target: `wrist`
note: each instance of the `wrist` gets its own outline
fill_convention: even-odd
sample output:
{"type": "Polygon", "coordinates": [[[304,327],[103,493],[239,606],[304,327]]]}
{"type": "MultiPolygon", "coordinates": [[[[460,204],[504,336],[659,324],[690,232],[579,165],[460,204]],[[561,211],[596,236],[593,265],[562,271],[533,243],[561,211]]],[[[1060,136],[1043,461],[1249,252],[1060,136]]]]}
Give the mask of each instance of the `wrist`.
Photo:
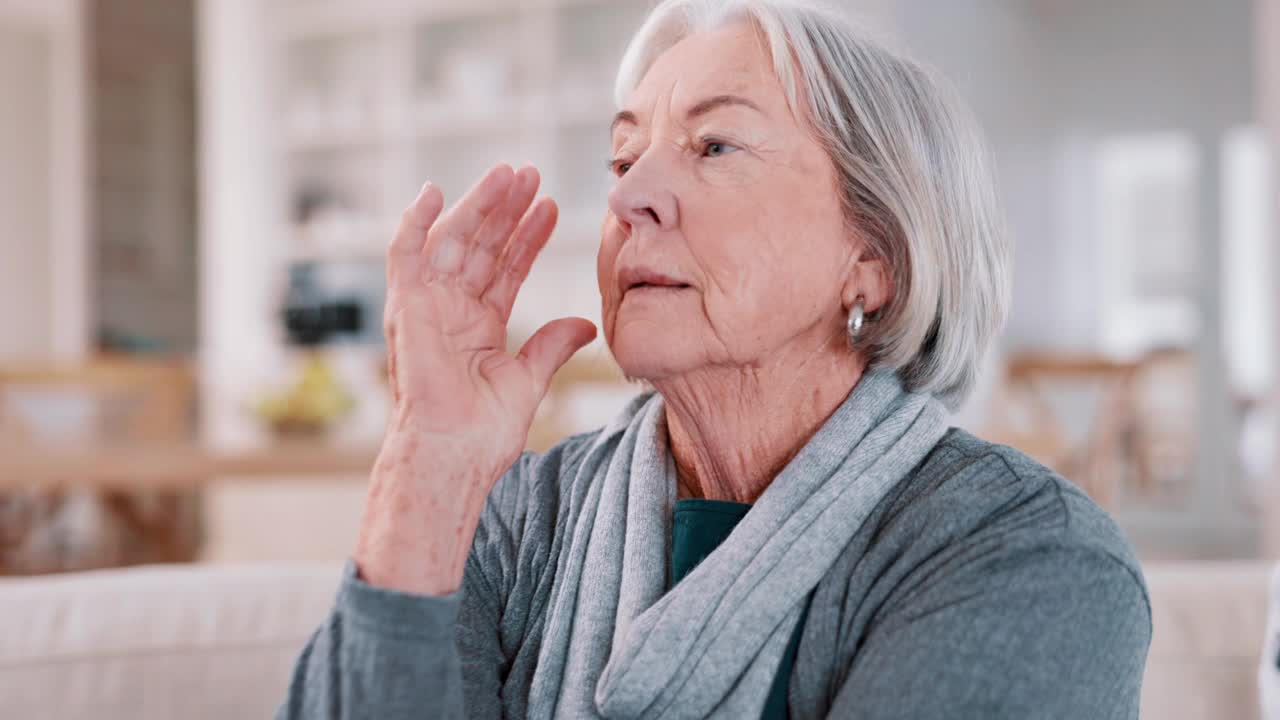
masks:
{"type": "Polygon", "coordinates": [[[357,540],[354,558],[361,578],[372,585],[415,594],[442,595],[457,591],[478,523],[478,514],[465,507],[452,508],[432,499],[401,496],[394,491],[380,494],[370,492],[357,540]]]}
{"type": "Polygon", "coordinates": [[[411,434],[398,438],[389,436],[383,445],[372,474],[354,557],[361,579],[371,585],[415,594],[442,595],[454,592],[460,586],[463,570],[492,479],[469,463],[450,459],[455,450],[424,441],[422,436],[411,434]]]}
{"type": "Polygon", "coordinates": [[[437,553],[401,547],[392,539],[374,533],[368,534],[362,533],[353,557],[358,579],[371,586],[414,595],[429,596],[443,596],[452,594],[460,588],[466,556],[456,557],[451,553],[437,553]]]}

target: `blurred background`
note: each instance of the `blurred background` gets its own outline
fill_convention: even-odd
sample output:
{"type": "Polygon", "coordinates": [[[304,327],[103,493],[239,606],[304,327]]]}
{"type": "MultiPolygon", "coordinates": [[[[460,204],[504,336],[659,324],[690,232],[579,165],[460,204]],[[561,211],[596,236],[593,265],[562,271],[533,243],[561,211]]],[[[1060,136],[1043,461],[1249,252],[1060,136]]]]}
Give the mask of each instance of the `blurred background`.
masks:
{"type": "MultiPolygon", "coordinates": [[[[599,319],[594,257],[605,200],[612,73],[649,4],[641,0],[0,0],[0,570],[0,574],[25,575],[161,561],[246,562],[340,561],[352,550],[366,483],[388,406],[381,327],[383,252],[401,211],[428,178],[455,199],[495,161],[536,164],[561,208],[561,223],[519,298],[510,329],[515,344],[548,319],[570,314],[599,319]]],[[[975,397],[955,420],[976,433],[1021,448],[1078,483],[1118,518],[1147,561],[1280,556],[1276,340],[1280,330],[1280,232],[1274,151],[1280,136],[1280,17],[1275,0],[850,0],[844,4],[949,76],[977,111],[995,155],[1017,253],[1013,317],[975,397]]],[[[622,382],[599,341],[562,371],[529,440],[535,449],[603,423],[639,388],[622,382]]]]}

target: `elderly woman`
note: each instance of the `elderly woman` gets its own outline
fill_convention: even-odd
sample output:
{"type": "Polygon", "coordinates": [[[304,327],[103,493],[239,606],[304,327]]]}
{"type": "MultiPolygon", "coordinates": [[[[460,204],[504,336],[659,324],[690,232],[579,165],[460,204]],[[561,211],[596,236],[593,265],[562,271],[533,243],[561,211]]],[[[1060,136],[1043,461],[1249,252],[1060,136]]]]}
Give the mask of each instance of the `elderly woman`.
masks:
{"type": "Polygon", "coordinates": [[[1073,486],[1023,455],[947,427],[947,409],[963,400],[1008,305],[1009,252],[980,139],[961,109],[923,67],[873,42],[835,14],[789,0],[668,0],[657,7],[629,46],[618,77],[611,166],[614,176],[597,264],[605,339],[624,372],[652,384],[603,429],[570,437],[541,455],[522,451],[536,407],[556,369],[596,334],[590,322],[572,317],[547,323],[513,356],[505,351],[505,325],[518,289],[556,222],[555,204],[535,199],[537,171],[497,166],[446,213],[440,191],[428,184],[406,213],[390,249],[387,325],[396,409],[373,474],[361,534],[333,611],[299,659],[281,718],[819,718],[1135,718],[1151,618],[1138,562],[1115,523],[1073,486]]]}

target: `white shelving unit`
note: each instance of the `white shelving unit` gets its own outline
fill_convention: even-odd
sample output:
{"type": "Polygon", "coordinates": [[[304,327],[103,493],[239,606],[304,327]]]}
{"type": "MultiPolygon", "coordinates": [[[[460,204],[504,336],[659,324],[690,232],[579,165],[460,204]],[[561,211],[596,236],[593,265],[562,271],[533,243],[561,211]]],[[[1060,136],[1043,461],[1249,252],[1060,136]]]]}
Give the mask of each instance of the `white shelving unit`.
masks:
{"type": "Polygon", "coordinates": [[[281,141],[280,165],[291,224],[285,258],[325,261],[380,260],[402,210],[426,179],[442,187],[449,203],[461,196],[486,168],[499,161],[536,164],[543,176],[542,193],[555,197],[561,208],[559,227],[537,264],[513,315],[513,336],[525,336],[548,319],[569,313],[599,319],[594,260],[609,181],[606,166],[613,74],[626,42],[647,11],[648,0],[376,0],[359,4],[329,0],[300,0],[272,5],[267,14],[278,88],[274,94],[281,141]],[[304,194],[326,210],[300,221],[304,194]]]}
{"type": "MultiPolygon", "coordinates": [[[[520,342],[548,320],[571,314],[600,321],[594,258],[610,180],[606,167],[612,76],[627,40],[648,11],[648,0],[199,0],[200,264],[202,428],[207,442],[222,448],[253,446],[265,440],[263,429],[245,411],[246,402],[287,380],[296,355],[286,344],[279,313],[292,268],[298,263],[327,264],[322,275],[377,281],[385,250],[403,210],[426,179],[442,187],[452,203],[494,162],[535,163],[544,175],[542,192],[556,198],[561,208],[559,228],[533,268],[511,316],[510,339],[520,342]]],[[[344,345],[332,353],[350,388],[365,387],[382,352],[378,346],[344,345]]],[[[368,402],[355,436],[377,437],[383,417],[377,402],[368,402]]],[[[365,318],[375,334],[380,318],[365,318]]],[[[587,353],[605,352],[599,340],[587,353]]]]}

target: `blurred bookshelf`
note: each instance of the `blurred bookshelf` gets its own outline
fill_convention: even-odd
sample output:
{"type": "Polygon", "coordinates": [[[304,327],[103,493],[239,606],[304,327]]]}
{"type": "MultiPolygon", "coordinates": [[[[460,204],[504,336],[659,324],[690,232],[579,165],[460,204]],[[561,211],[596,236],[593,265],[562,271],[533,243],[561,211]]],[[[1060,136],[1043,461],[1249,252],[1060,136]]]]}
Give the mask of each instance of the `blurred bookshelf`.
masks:
{"type": "MultiPolygon", "coordinates": [[[[385,251],[408,204],[427,179],[443,189],[450,206],[494,163],[533,164],[542,172],[541,194],[555,198],[560,208],[558,227],[530,273],[512,311],[508,335],[513,350],[551,319],[571,315],[601,322],[594,260],[611,180],[607,168],[613,75],[628,40],[643,18],[650,0],[595,1],[579,0],[374,0],[367,2],[239,0],[202,6],[203,209],[202,320],[202,389],[212,402],[202,410],[201,434],[219,451],[259,447],[270,441],[243,408],[267,388],[280,387],[317,351],[329,358],[340,383],[362,402],[337,437],[347,442],[369,442],[380,436],[385,420],[385,394],[369,371],[386,360],[382,329],[385,251]],[[350,322],[299,343],[287,317],[314,319],[337,308],[350,322]]],[[[599,339],[582,353],[584,359],[612,364],[599,339]]]]}
{"type": "MultiPolygon", "coordinates": [[[[579,218],[588,207],[599,219],[608,178],[603,165],[608,151],[607,126],[612,104],[612,74],[628,37],[642,18],[648,3],[543,0],[464,2],[295,2],[277,6],[272,14],[280,68],[279,111],[291,199],[309,184],[320,186],[355,214],[371,216],[390,228],[423,180],[430,179],[455,198],[487,167],[497,161],[536,163],[544,176],[544,189],[560,201],[564,218],[579,218]]],[[[584,240],[581,227],[565,227],[548,251],[578,252],[596,247],[595,227],[584,240]]]]}
{"type": "Polygon", "coordinates": [[[291,226],[283,258],[290,263],[380,262],[403,210],[426,179],[442,188],[450,205],[492,164],[536,164],[544,178],[540,193],[552,196],[560,206],[559,226],[534,268],[512,316],[512,336],[526,336],[550,318],[571,314],[599,320],[599,298],[595,289],[594,260],[609,184],[605,161],[608,155],[613,73],[628,40],[647,12],[648,0],[432,0],[428,2],[381,0],[357,4],[330,0],[301,0],[273,5],[267,16],[275,78],[281,173],[291,226]]]}

